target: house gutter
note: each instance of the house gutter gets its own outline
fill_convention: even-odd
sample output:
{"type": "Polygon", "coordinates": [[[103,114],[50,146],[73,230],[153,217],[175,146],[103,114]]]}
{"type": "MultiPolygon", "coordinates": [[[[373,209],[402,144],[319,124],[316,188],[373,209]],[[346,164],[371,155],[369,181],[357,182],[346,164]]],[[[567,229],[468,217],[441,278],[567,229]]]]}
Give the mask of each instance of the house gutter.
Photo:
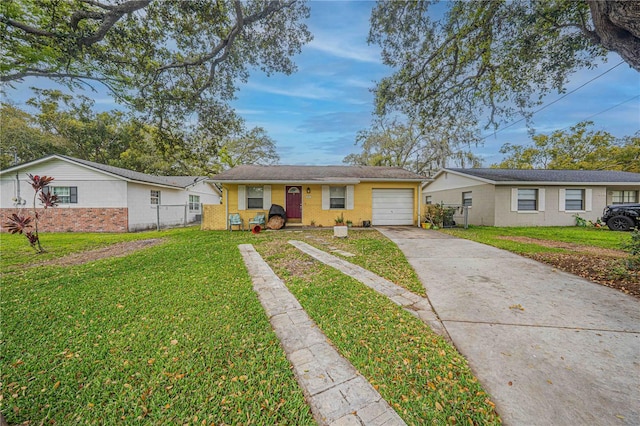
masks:
{"type": "Polygon", "coordinates": [[[229,217],[228,190],[229,189],[224,186],[223,187],[223,201],[225,205],[225,229],[228,230],[229,228],[229,217]],[[224,196],[224,193],[226,193],[226,196],[224,196]]]}
{"type": "Polygon", "coordinates": [[[418,201],[417,205],[418,215],[417,227],[420,228],[421,226],[420,222],[421,220],[421,212],[422,188],[422,182],[419,186],[418,184],[418,201]]]}
{"type": "Polygon", "coordinates": [[[403,179],[381,178],[329,178],[323,179],[301,180],[292,179],[290,180],[273,180],[253,179],[231,180],[218,180],[217,182],[224,184],[271,184],[294,185],[306,185],[339,184],[348,184],[353,185],[365,182],[423,182],[423,179],[403,179]]]}

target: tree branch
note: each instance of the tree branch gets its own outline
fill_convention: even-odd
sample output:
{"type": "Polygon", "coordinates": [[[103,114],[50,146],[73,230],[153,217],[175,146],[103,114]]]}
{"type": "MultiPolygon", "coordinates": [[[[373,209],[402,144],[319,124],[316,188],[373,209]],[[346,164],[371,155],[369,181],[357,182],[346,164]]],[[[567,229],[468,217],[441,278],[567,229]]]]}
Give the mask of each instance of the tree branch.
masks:
{"type": "MultiPolygon", "coordinates": [[[[133,0],[120,4],[111,8],[108,13],[104,14],[103,22],[94,34],[90,36],[81,38],[77,40],[77,45],[89,46],[102,40],[110,29],[126,14],[132,13],[149,5],[152,0],[133,0]]],[[[82,11],[77,11],[72,17],[72,22],[77,19],[76,24],[83,18],[75,16],[82,11]]],[[[88,16],[89,18],[96,19],[91,16],[88,16]]]]}
{"type": "Polygon", "coordinates": [[[1,22],[9,26],[14,27],[20,29],[29,34],[46,37],[54,37],[57,35],[54,33],[37,28],[31,26],[14,20],[13,19],[9,19],[3,16],[0,16],[0,22],[1,22]]]}

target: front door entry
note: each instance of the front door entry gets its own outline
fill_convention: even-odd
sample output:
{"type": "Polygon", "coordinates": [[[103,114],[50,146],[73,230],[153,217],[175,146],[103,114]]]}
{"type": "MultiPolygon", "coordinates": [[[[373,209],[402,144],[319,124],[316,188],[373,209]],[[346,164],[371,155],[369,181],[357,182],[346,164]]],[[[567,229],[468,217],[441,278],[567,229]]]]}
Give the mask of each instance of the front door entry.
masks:
{"type": "Polygon", "coordinates": [[[287,220],[293,220],[291,222],[300,221],[302,216],[302,186],[286,186],[286,212],[287,220]]]}

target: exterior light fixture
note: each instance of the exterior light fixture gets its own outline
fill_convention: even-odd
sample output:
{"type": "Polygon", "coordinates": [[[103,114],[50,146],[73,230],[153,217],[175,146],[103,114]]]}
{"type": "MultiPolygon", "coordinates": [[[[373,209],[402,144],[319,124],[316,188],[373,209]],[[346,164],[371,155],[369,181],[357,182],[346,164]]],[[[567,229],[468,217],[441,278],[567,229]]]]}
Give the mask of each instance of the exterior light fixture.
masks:
{"type": "Polygon", "coordinates": [[[307,187],[306,189],[306,193],[309,194],[311,193],[310,187],[307,187]]]}

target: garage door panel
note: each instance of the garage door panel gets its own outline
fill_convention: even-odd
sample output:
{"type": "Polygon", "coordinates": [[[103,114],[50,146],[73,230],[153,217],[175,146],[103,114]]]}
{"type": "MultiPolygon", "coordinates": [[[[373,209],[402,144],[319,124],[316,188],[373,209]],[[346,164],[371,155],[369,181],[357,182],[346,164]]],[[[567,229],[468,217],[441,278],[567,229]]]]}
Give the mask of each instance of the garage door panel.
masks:
{"type": "Polygon", "coordinates": [[[414,193],[413,189],[373,189],[372,206],[372,225],[414,225],[414,193]]]}

